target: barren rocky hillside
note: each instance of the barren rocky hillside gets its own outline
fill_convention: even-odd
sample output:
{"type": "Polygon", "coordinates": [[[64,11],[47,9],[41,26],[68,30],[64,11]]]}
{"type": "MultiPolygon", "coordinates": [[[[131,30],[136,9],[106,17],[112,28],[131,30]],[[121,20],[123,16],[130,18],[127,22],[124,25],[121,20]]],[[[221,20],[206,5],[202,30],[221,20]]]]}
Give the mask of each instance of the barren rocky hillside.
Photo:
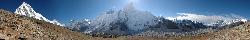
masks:
{"type": "Polygon", "coordinates": [[[83,35],[82,34],[78,32],[74,32],[60,26],[52,24],[47,22],[32,18],[24,16],[16,15],[18,14],[13,14],[12,12],[6,11],[1,9],[0,12],[0,39],[11,40],[19,40],[17,39],[24,40],[76,40],[88,38],[87,36],[83,35]]]}

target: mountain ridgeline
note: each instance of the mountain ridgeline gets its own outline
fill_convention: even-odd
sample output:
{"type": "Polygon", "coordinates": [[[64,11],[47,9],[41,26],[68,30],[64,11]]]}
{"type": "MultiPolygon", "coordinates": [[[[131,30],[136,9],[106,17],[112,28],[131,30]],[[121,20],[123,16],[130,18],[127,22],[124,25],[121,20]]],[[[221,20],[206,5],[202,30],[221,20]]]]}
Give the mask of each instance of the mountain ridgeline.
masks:
{"type": "Polygon", "coordinates": [[[161,16],[155,16],[150,13],[152,12],[146,11],[142,11],[138,10],[134,7],[132,3],[126,6],[121,10],[111,10],[107,11],[101,15],[97,16],[98,17],[92,20],[88,19],[81,20],[77,20],[71,21],[71,24],[67,26],[71,29],[71,30],[85,33],[93,36],[97,36],[110,37],[110,35],[120,36],[123,35],[130,35],[147,36],[166,36],[183,35],[187,35],[191,34],[193,35],[200,34],[212,31],[216,31],[220,29],[226,28],[230,26],[234,27],[235,26],[240,25],[246,22],[246,19],[238,19],[230,20],[228,24],[228,21],[229,20],[218,20],[218,22],[214,23],[212,24],[214,25],[206,25],[201,22],[186,19],[182,20],[174,19],[175,20],[170,20],[165,17],[161,16]],[[170,34],[172,33],[178,33],[176,34],[170,34]],[[223,22],[226,21],[227,21],[227,22],[223,22]],[[220,22],[222,23],[219,23],[220,22]]]}

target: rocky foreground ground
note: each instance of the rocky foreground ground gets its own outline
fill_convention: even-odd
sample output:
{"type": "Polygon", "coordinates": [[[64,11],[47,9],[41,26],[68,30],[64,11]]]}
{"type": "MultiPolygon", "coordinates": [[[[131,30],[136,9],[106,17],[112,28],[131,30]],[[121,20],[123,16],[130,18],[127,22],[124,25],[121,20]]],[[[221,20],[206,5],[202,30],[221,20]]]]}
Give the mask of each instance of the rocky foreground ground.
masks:
{"type": "Polygon", "coordinates": [[[12,12],[6,11],[1,9],[0,12],[0,40],[4,40],[2,39],[9,40],[20,40],[18,39],[23,40],[76,40],[88,38],[88,36],[84,35],[81,34],[83,33],[75,32],[71,31],[67,29],[57,25],[36,19],[24,16],[16,15],[18,14],[13,14],[12,12]]]}
{"type": "Polygon", "coordinates": [[[161,37],[149,36],[122,36],[115,38],[110,38],[96,37],[92,37],[88,35],[83,34],[79,32],[75,32],[63,27],[56,25],[43,21],[36,19],[24,16],[19,16],[21,15],[14,14],[11,12],[3,10],[0,10],[0,40],[35,40],[250,40],[250,22],[248,22],[244,24],[234,27],[223,29],[222,29],[218,31],[213,31],[206,33],[199,34],[194,36],[165,36],[161,37]]]}

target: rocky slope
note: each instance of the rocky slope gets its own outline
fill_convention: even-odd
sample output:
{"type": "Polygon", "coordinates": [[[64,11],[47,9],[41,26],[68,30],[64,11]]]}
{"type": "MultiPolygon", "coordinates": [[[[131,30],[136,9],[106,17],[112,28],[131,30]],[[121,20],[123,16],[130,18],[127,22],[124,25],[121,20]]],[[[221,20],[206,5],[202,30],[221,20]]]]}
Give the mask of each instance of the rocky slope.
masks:
{"type": "Polygon", "coordinates": [[[25,16],[20,16],[22,15],[15,14],[11,12],[6,11],[1,9],[0,12],[0,39],[3,40],[1,39],[10,40],[19,40],[17,39],[24,40],[82,40],[88,38],[89,38],[89,37],[82,34],[78,32],[74,32],[60,26],[52,24],[53,23],[46,22],[42,20],[40,20],[33,18],[25,16]]]}

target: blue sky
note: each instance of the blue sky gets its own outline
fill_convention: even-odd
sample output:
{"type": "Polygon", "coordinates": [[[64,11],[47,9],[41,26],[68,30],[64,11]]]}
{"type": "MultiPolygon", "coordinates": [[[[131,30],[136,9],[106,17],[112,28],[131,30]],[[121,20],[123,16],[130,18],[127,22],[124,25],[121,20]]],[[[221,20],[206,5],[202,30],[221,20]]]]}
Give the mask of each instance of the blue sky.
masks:
{"type": "Polygon", "coordinates": [[[192,13],[206,15],[221,15],[236,14],[245,17],[250,18],[250,0],[1,0],[0,3],[0,8],[3,9],[5,9],[14,12],[16,8],[22,4],[22,2],[25,2],[31,5],[35,11],[40,13],[47,18],[51,20],[54,19],[56,19],[60,21],[61,22],[65,23],[69,22],[69,20],[73,19],[77,19],[88,18],[92,19],[104,12],[113,8],[117,8],[117,10],[124,8],[122,7],[124,6],[130,2],[134,2],[135,6],[138,10],[146,11],[150,11],[153,14],[157,16],[159,15],[168,16],[175,16],[177,12],[178,13],[192,13]]]}

